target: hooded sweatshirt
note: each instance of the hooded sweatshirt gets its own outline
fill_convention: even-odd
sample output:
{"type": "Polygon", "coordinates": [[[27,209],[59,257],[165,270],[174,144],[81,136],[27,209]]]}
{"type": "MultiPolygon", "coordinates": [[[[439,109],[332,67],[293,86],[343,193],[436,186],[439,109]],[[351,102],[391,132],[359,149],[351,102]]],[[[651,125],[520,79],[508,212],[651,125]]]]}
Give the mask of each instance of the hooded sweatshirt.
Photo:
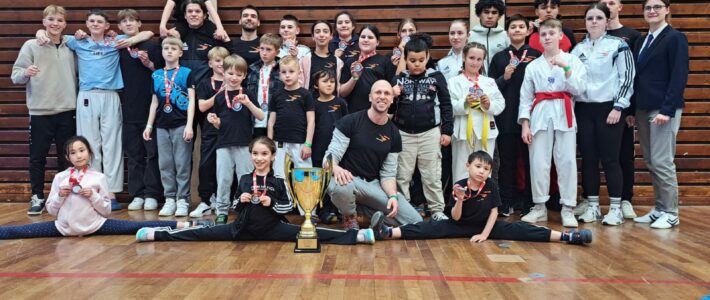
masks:
{"type": "Polygon", "coordinates": [[[487,71],[493,56],[506,48],[510,45],[510,41],[506,31],[502,27],[489,28],[479,25],[475,25],[471,30],[468,42],[477,42],[483,44],[487,50],[484,67],[487,73],[487,71]]]}

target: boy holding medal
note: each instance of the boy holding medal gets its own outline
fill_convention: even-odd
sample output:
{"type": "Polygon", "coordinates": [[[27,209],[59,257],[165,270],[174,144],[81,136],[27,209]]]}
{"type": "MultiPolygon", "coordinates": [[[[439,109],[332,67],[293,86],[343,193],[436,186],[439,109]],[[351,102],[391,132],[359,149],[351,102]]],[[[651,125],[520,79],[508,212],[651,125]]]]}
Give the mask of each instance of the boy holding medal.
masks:
{"type": "Polygon", "coordinates": [[[259,52],[260,60],[250,65],[247,78],[246,93],[250,99],[256,99],[259,106],[266,116],[263,120],[255,120],[253,137],[267,136],[267,124],[270,98],[275,92],[283,88],[283,84],[279,77],[279,63],[276,59],[283,40],[277,34],[267,33],[260,38],[259,52]]]}
{"type": "Polygon", "coordinates": [[[573,214],[573,209],[576,205],[577,188],[576,141],[576,124],[571,97],[585,92],[585,67],[577,57],[560,50],[559,42],[563,38],[561,21],[554,19],[546,19],[540,26],[540,39],[545,50],[542,56],[531,62],[526,70],[520,93],[520,103],[518,113],[518,123],[522,125],[522,140],[529,145],[531,173],[537,175],[532,178],[532,191],[534,207],[520,220],[531,223],[547,220],[547,210],[545,204],[549,199],[551,158],[553,158],[558,172],[558,183],[560,191],[560,202],[563,206],[561,212],[563,227],[577,227],[578,223],[573,214]]]}
{"type": "Polygon", "coordinates": [[[237,55],[230,55],[224,59],[223,65],[224,75],[224,87],[214,97],[214,104],[213,111],[207,115],[207,121],[217,128],[216,156],[217,200],[216,206],[217,224],[227,224],[230,192],[234,176],[237,178],[250,172],[252,167],[250,160],[249,144],[252,138],[254,118],[261,120],[265,119],[265,114],[255,101],[251,100],[247,95],[243,93],[242,82],[246,77],[247,69],[247,62],[241,57],[237,55]]]}
{"type": "Polygon", "coordinates": [[[299,60],[311,52],[310,48],[304,45],[298,44],[297,37],[300,32],[299,21],[294,15],[284,15],[280,21],[279,34],[283,40],[278,56],[280,58],[290,55],[297,57],[299,60]]]}
{"type": "Polygon", "coordinates": [[[506,216],[511,214],[516,202],[514,195],[521,195],[515,192],[516,187],[524,186],[523,197],[531,198],[528,149],[520,138],[522,127],[517,123],[520,94],[520,89],[522,85],[525,73],[525,69],[530,62],[539,57],[542,54],[525,43],[528,31],[528,20],[519,13],[508,18],[506,22],[506,29],[512,45],[493,56],[489,70],[490,77],[494,79],[505,100],[505,110],[495,118],[499,133],[496,142],[500,160],[499,174],[498,181],[502,203],[499,212],[506,216]],[[521,158],[522,164],[518,164],[518,158],[521,158]],[[524,172],[520,171],[522,167],[526,168],[524,172]]]}
{"type": "Polygon", "coordinates": [[[164,189],[165,203],[158,215],[163,216],[187,216],[189,207],[191,170],[192,162],[193,124],[195,105],[194,101],[195,95],[192,73],[189,68],[180,66],[179,60],[182,55],[182,40],[170,36],[162,41],[162,53],[166,66],[153,72],[153,96],[146,126],[142,136],[146,141],[150,141],[154,123],[157,128],[157,138],[160,174],[164,189]]]}

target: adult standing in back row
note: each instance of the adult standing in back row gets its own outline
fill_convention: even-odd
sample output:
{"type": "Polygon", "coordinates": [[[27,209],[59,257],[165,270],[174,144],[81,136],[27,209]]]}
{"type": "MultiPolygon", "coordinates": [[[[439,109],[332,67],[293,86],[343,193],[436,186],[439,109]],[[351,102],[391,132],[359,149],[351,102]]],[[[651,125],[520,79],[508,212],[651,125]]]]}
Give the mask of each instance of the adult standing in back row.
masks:
{"type": "Polygon", "coordinates": [[[637,73],[634,88],[635,94],[632,103],[636,107],[635,120],[638,124],[640,142],[645,162],[651,175],[656,202],[654,209],[644,216],[635,218],[634,221],[641,223],[651,223],[651,228],[664,229],[679,225],[678,208],[678,188],[676,171],[674,161],[677,135],[681,121],[682,110],[684,106],[683,94],[687,83],[689,64],[688,42],[686,36],[669,25],[666,20],[670,12],[670,0],[646,0],[643,5],[645,21],[649,24],[649,32],[641,39],[637,39],[634,55],[637,73]]]}

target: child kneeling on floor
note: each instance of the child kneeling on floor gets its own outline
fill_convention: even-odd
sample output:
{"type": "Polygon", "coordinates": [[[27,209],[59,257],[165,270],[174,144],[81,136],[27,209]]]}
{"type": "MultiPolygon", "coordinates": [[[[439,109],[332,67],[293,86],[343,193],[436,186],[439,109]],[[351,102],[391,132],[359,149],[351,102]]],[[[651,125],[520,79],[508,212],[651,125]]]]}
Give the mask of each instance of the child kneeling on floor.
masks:
{"type": "Polygon", "coordinates": [[[384,226],[384,214],[380,212],[375,213],[372,218],[371,227],[378,239],[410,239],[408,240],[470,237],[471,243],[480,243],[490,238],[495,239],[520,241],[543,242],[559,241],[571,244],[586,244],[592,242],[592,234],[590,230],[579,230],[575,229],[564,232],[557,231],[544,227],[532,225],[524,222],[509,222],[496,220],[501,202],[495,185],[490,176],[493,161],[490,155],[483,151],[476,151],[469,155],[466,166],[470,177],[458,181],[454,186],[453,196],[455,203],[451,211],[452,219],[439,221],[432,220],[395,227],[384,226]]]}

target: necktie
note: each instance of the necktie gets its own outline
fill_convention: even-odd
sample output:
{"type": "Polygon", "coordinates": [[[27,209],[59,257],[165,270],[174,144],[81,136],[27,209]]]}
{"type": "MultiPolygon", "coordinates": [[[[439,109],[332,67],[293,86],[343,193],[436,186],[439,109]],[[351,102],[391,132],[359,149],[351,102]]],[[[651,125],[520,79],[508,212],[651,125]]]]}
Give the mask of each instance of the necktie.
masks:
{"type": "Polygon", "coordinates": [[[642,62],[646,56],[648,50],[654,38],[652,34],[649,34],[647,38],[646,44],[645,44],[643,48],[639,54],[639,62],[642,62]]]}

